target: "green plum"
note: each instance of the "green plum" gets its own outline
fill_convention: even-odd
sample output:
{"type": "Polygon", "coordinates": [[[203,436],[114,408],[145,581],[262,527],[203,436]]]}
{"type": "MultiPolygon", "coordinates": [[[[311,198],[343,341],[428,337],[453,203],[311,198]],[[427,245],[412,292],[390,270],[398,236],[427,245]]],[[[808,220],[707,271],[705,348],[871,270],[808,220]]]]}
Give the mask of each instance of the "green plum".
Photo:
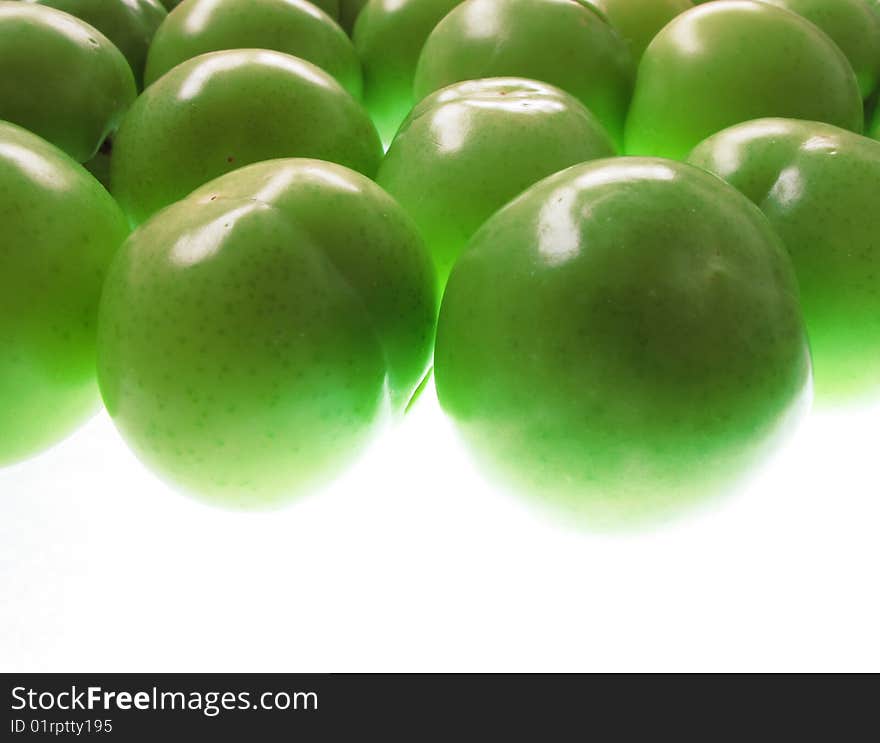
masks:
{"type": "Polygon", "coordinates": [[[742,121],[771,116],[825,121],[861,133],[863,125],[863,105],[855,73],[843,53],[827,35],[801,16],[762,2],[747,0],[720,0],[696,7],[678,16],[657,35],[642,58],[626,129],[625,152],[636,155],[657,155],[684,160],[692,148],[708,136],[742,121]]]}
{"type": "Polygon", "coordinates": [[[455,84],[429,96],[416,106],[393,142],[379,170],[377,180],[413,217],[433,256],[441,288],[459,254],[477,229],[495,212],[528,187],[547,176],[577,163],[615,155],[613,142],[594,116],[576,98],[546,83],[513,78],[492,78],[455,84]]]}
{"type": "Polygon", "coordinates": [[[358,18],[353,35],[354,44],[363,65],[364,83],[364,101],[385,144],[389,143],[415,103],[413,88],[418,59],[425,41],[434,28],[461,0],[373,0],[364,7],[358,18]]]}
{"type": "Polygon", "coordinates": [[[115,45],[92,26],[64,12],[40,5],[0,1],[0,119],[20,125],[53,143],[80,163],[91,159],[105,139],[118,125],[120,119],[137,95],[133,74],[125,58],[115,45]]]}
{"type": "Polygon", "coordinates": [[[233,50],[205,54],[180,64],[146,89],[127,114],[115,140],[111,169],[112,191],[135,225],[162,208],[178,200],[209,180],[248,164],[281,157],[311,157],[339,163],[373,177],[382,158],[382,147],[373,123],[358,102],[324,71],[300,58],[269,50],[233,50]]]}
{"type": "Polygon", "coordinates": [[[402,413],[423,379],[430,361],[436,305],[435,280],[429,256],[415,226],[393,199],[369,179],[341,166],[317,160],[289,159],[255,164],[218,178],[154,217],[133,233],[114,260],[102,300],[99,323],[98,370],[101,392],[110,415],[128,443],[145,462],[175,484],[214,503],[237,507],[269,507],[310,489],[328,478],[357,452],[382,419],[402,413]]]}
{"type": "Polygon", "coordinates": [[[79,18],[96,28],[115,44],[127,59],[139,88],[143,88],[143,75],[150,43],[156,31],[167,15],[167,11],[158,0],[25,0],[30,2],[48,6],[66,12],[79,18]]]}
{"type": "Polygon", "coordinates": [[[880,143],[830,125],[786,119],[767,119],[741,124],[712,136],[694,150],[689,162],[719,174],[759,206],[782,239],[791,255],[800,286],[804,313],[814,360],[817,399],[830,403],[880,392],[880,213],[877,208],[880,191],[880,143]]]}
{"type": "Polygon", "coordinates": [[[18,126],[0,121],[0,221],[4,235],[0,245],[0,365],[0,466],[26,458],[64,438],[96,410],[99,402],[95,377],[95,327],[102,282],[112,257],[128,233],[125,217],[108,193],[76,162],[51,144],[18,126]]]}
{"type": "Polygon", "coordinates": [[[690,165],[660,159],[623,157],[574,166],[535,185],[492,217],[475,236],[450,275],[440,312],[435,363],[439,400],[479,458],[509,485],[596,527],[623,527],[662,518],[724,489],[768,453],[810,404],[810,359],[792,266],[778,237],[758,208],[722,180],[690,165]]]}
{"type": "Polygon", "coordinates": [[[537,79],[557,86],[578,98],[604,125],[616,143],[620,142],[634,75],[633,60],[625,42],[593,6],[569,0],[467,0],[447,15],[430,34],[422,50],[416,73],[415,92],[417,101],[438,89],[459,81],[488,77],[511,76],[537,79]]]}
{"type": "Polygon", "coordinates": [[[310,0],[310,2],[335,20],[340,19],[341,7],[342,5],[350,0],[310,0]]]}
{"type": "MultiPolygon", "coordinates": [[[[335,19],[339,17],[340,11],[340,4],[352,1],[350,0],[312,0],[312,4],[319,8],[335,19]]],[[[161,0],[169,12],[182,4],[182,0],[161,0]]]]}
{"type": "Polygon", "coordinates": [[[302,58],[325,70],[355,97],[360,97],[362,90],[360,63],[351,41],[337,23],[324,12],[305,0],[251,0],[247,4],[235,0],[189,0],[168,17],[158,31],[150,48],[146,71],[146,82],[150,84],[180,63],[204,53],[229,49],[254,48],[270,49],[302,58]]]}
{"type": "Polygon", "coordinates": [[[603,12],[613,27],[617,29],[629,45],[634,60],[639,61],[651,41],[666,24],[681,13],[694,7],[692,0],[593,0],[594,4],[603,12]]]}
{"type": "Polygon", "coordinates": [[[808,19],[829,35],[846,55],[855,72],[863,98],[867,98],[875,89],[880,78],[880,17],[871,9],[866,0],[761,0],[792,11],[808,19]]]}
{"type": "Polygon", "coordinates": [[[367,0],[340,0],[339,5],[339,25],[350,35],[352,34],[357,18],[367,3],[367,0]]]}

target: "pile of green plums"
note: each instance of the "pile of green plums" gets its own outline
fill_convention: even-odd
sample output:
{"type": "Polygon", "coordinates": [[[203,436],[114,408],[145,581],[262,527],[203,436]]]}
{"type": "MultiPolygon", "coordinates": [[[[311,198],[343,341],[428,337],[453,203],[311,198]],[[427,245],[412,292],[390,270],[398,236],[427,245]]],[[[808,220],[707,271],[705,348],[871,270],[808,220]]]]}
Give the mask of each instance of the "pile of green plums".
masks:
{"type": "Polygon", "coordinates": [[[401,418],[434,374],[439,402],[478,461],[504,485],[596,528],[662,518],[736,485],[779,447],[816,400],[823,405],[865,404],[880,394],[880,3],[874,0],[56,0],[0,0],[0,466],[20,462],[65,438],[103,403],[127,444],[159,475],[197,497],[228,506],[253,509],[285,502],[335,477],[387,422],[401,418]]]}

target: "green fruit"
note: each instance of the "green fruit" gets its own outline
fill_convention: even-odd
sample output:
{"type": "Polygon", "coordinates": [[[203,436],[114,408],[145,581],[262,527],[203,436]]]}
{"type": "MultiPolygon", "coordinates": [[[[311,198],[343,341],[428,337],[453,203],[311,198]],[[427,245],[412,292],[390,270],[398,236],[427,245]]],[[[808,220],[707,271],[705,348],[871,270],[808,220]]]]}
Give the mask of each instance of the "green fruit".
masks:
{"type": "Polygon", "coordinates": [[[417,105],[396,137],[381,166],[377,180],[413,217],[433,256],[442,288],[457,257],[477,229],[495,212],[528,187],[547,176],[577,163],[615,155],[612,141],[594,116],[575,98],[545,83],[513,78],[496,78],[459,83],[433,94],[417,105]]]}
{"type": "Polygon", "coordinates": [[[417,62],[425,41],[435,26],[462,0],[374,0],[366,5],[360,14],[353,35],[354,44],[363,65],[364,83],[364,100],[384,143],[389,143],[415,103],[413,88],[417,62]]]}
{"type": "Polygon", "coordinates": [[[603,12],[611,24],[622,36],[628,44],[634,60],[639,61],[651,41],[666,24],[681,13],[694,7],[692,0],[593,0],[593,4],[603,12]]]}
{"type": "Polygon", "coordinates": [[[233,50],[202,55],[181,64],[150,86],[132,107],[115,139],[111,171],[112,191],[135,225],[217,176],[255,162],[290,156],[312,157],[336,162],[373,177],[381,160],[382,148],[378,136],[365,111],[330,75],[304,60],[269,50],[233,50]]]}
{"type": "Polygon", "coordinates": [[[28,131],[0,121],[0,223],[4,233],[0,246],[0,407],[0,466],[28,457],[65,437],[98,408],[98,398],[95,377],[95,323],[102,282],[110,259],[128,232],[124,217],[112,198],[85,170],[63,152],[28,131]]]}
{"type": "Polygon", "coordinates": [[[100,313],[98,368],[101,389],[108,411],[124,437],[143,460],[174,483],[218,504],[256,508],[274,504],[311,488],[337,471],[366,441],[385,411],[401,414],[423,377],[430,360],[436,302],[431,264],[415,226],[392,199],[370,180],[343,167],[316,160],[281,160],[249,166],[211,182],[147,222],[124,244],[107,280],[100,313]]]}
{"type": "Polygon", "coordinates": [[[829,125],[792,120],[768,119],[738,125],[709,138],[693,152],[689,162],[715,172],[736,187],[760,207],[787,247],[799,281],[805,318],[813,353],[817,397],[825,402],[880,392],[880,214],[877,209],[880,190],[880,143],[829,125]]]}
{"type": "Polygon", "coordinates": [[[340,18],[341,6],[348,0],[308,0],[336,21],[340,18]]]}
{"type": "Polygon", "coordinates": [[[632,87],[633,61],[625,43],[592,6],[569,0],[466,0],[443,19],[428,37],[421,54],[416,74],[415,93],[418,101],[432,92],[455,82],[486,77],[512,76],[536,79],[555,85],[576,97],[600,120],[617,143],[621,140],[623,125],[632,87]]]}
{"type": "Polygon", "coordinates": [[[781,243],[759,209],[720,179],[690,166],[660,159],[620,158],[576,166],[540,182],[495,215],[478,232],[452,272],[440,312],[435,364],[437,390],[441,404],[479,456],[513,487],[599,526],[620,526],[664,516],[720,488],[762,456],[809,401],[810,363],[792,267],[781,243]]]}
{"type": "MultiPolygon", "coordinates": [[[[312,0],[312,4],[319,8],[336,20],[339,16],[341,3],[347,2],[350,0],[312,0]]],[[[169,12],[182,4],[182,0],[161,0],[169,12]]]]}
{"type": "Polygon", "coordinates": [[[797,13],[812,22],[827,34],[843,51],[855,71],[862,97],[867,98],[875,89],[880,78],[880,19],[864,0],[761,0],[797,13]]]}
{"type": "Polygon", "coordinates": [[[125,56],[133,72],[138,88],[143,88],[143,75],[150,43],[156,31],[167,15],[165,8],[156,0],[25,0],[34,3],[39,3],[68,13],[77,17],[96,28],[110,40],[125,56]]]}
{"type": "Polygon", "coordinates": [[[356,98],[363,92],[360,65],[352,43],[334,20],[306,0],[251,0],[244,4],[237,0],[188,0],[163,23],[152,44],[147,64],[146,78],[148,85],[180,63],[204,53],[232,49],[252,48],[269,49],[290,54],[306,60],[325,70],[356,98]]]}
{"type": "Polygon", "coordinates": [[[120,51],[96,29],[71,15],[51,8],[19,2],[0,2],[0,119],[20,125],[58,146],[79,162],[85,162],[93,156],[108,134],[114,131],[120,119],[137,94],[132,71],[120,51]]]}
{"type": "Polygon", "coordinates": [[[762,3],[745,0],[720,0],[699,6],[677,17],[659,33],[642,58],[627,124],[625,149],[628,154],[659,155],[683,160],[701,140],[729,126],[756,118],[775,116],[824,121],[860,132],[863,125],[863,107],[855,73],[838,46],[813,24],[796,14],[762,3]]]}

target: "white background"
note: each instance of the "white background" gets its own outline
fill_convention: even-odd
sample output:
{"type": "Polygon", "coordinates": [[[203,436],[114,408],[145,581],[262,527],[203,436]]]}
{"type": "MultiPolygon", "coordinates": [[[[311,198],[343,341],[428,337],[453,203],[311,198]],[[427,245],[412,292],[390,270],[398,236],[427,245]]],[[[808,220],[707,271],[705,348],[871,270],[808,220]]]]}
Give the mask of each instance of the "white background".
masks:
{"type": "Polygon", "coordinates": [[[474,470],[429,390],[402,426],[387,435],[331,488],[274,513],[244,514],[217,510],[172,492],[134,460],[104,413],[49,453],[0,473],[0,671],[375,671],[880,670],[880,469],[878,463],[880,408],[831,415],[814,413],[782,456],[746,491],[682,520],[642,533],[610,536],[575,531],[486,484],[474,470]]]}

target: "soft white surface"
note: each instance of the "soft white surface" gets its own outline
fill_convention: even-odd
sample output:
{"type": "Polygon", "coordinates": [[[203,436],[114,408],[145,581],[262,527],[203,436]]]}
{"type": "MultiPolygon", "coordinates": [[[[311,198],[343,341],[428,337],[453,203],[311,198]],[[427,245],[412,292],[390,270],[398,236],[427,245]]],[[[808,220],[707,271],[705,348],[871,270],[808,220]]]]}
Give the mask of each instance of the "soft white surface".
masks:
{"type": "Polygon", "coordinates": [[[142,467],[127,450],[104,414],[51,452],[0,474],[0,671],[246,671],[880,670],[880,469],[878,465],[880,410],[813,416],[787,451],[748,491],[654,532],[606,537],[573,531],[485,484],[474,471],[429,390],[403,426],[393,432],[329,490],[276,513],[246,514],[218,511],[172,492],[142,467]]]}

